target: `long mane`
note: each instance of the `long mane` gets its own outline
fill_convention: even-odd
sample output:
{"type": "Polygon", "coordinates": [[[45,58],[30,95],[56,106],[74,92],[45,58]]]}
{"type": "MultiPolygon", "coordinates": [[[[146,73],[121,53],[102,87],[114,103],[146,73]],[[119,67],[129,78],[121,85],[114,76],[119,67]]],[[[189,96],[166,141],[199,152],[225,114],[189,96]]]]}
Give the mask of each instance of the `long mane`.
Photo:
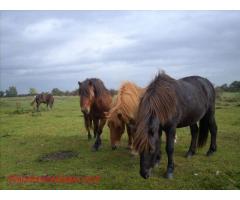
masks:
{"type": "MultiPolygon", "coordinates": [[[[90,95],[88,93],[88,85],[91,80],[91,82],[94,88],[94,91],[96,98],[101,96],[107,93],[110,94],[110,92],[106,88],[103,82],[99,79],[95,78],[90,78],[92,79],[86,79],[86,80],[82,82],[81,87],[81,95],[86,96],[90,95]]],[[[80,94],[80,91],[79,92],[80,94]]]]}
{"type": "Polygon", "coordinates": [[[144,89],[139,87],[133,83],[131,82],[126,82],[122,84],[119,90],[116,98],[112,105],[111,109],[108,115],[108,119],[113,119],[116,115],[117,117],[117,113],[121,113],[124,121],[126,123],[128,123],[130,119],[135,119],[136,114],[138,106],[139,106],[140,98],[144,90],[144,89]]]}
{"type": "Polygon", "coordinates": [[[149,128],[150,124],[154,117],[157,118],[161,125],[163,125],[167,122],[173,117],[176,112],[176,96],[174,87],[177,81],[164,73],[159,73],[146,89],[146,91],[140,101],[136,122],[136,131],[134,137],[134,148],[139,152],[141,152],[152,148],[149,139],[149,128]]]}

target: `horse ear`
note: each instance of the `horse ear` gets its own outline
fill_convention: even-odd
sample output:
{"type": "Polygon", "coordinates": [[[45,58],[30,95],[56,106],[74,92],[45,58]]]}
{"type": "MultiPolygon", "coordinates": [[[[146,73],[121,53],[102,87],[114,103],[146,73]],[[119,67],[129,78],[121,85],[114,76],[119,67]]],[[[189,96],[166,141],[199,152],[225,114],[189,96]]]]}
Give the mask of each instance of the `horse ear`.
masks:
{"type": "Polygon", "coordinates": [[[78,81],[79,86],[81,86],[81,83],[82,82],[78,81]]]}
{"type": "Polygon", "coordinates": [[[91,79],[89,82],[89,86],[92,86],[93,85],[91,79]]]}

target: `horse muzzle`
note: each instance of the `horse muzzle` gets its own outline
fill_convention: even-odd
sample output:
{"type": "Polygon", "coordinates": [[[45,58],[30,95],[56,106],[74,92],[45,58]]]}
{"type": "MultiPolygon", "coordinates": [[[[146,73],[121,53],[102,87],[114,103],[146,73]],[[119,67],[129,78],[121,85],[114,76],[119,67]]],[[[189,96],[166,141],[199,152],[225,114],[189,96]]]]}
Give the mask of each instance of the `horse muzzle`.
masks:
{"type": "Polygon", "coordinates": [[[87,114],[89,114],[90,110],[91,109],[85,108],[83,108],[81,109],[82,113],[87,114]]]}
{"type": "Polygon", "coordinates": [[[151,171],[152,170],[140,170],[140,174],[144,179],[148,179],[150,177],[151,171]]]}

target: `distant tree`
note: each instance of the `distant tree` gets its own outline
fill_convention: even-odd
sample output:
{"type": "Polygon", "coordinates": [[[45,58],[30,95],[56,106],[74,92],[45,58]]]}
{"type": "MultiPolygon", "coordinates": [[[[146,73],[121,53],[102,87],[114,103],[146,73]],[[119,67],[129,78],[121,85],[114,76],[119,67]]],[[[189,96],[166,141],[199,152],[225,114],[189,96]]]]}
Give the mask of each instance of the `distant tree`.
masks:
{"type": "Polygon", "coordinates": [[[53,88],[55,89],[52,89],[52,94],[56,96],[60,96],[64,95],[64,92],[57,88],[53,88]]]}
{"type": "Polygon", "coordinates": [[[37,94],[37,90],[34,88],[30,88],[29,91],[29,95],[32,96],[33,96],[37,94]]]}
{"type": "Polygon", "coordinates": [[[236,81],[232,82],[229,86],[229,90],[232,91],[240,91],[240,81],[236,81]]]}
{"type": "Polygon", "coordinates": [[[76,96],[79,95],[79,89],[76,89],[72,91],[71,90],[70,95],[76,96]]]}
{"type": "Polygon", "coordinates": [[[10,86],[8,90],[6,90],[6,96],[9,97],[16,97],[17,95],[17,90],[15,86],[10,86]]]}
{"type": "Polygon", "coordinates": [[[220,88],[225,91],[229,90],[228,89],[228,85],[226,83],[222,85],[221,84],[220,88]]]}
{"type": "Polygon", "coordinates": [[[66,96],[70,96],[71,95],[70,90],[69,92],[68,90],[64,92],[65,97],[66,96]]]}
{"type": "Polygon", "coordinates": [[[0,91],[0,97],[3,97],[4,95],[4,91],[0,91]]]}

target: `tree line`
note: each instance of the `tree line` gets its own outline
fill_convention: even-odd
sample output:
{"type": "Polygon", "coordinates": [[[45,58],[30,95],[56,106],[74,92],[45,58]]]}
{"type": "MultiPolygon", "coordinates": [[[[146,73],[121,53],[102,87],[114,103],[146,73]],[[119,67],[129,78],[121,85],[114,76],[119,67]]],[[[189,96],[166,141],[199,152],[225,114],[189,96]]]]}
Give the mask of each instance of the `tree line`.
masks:
{"type": "MultiPolygon", "coordinates": [[[[11,86],[5,91],[0,91],[0,97],[8,97],[27,96],[34,96],[39,93],[38,92],[35,88],[29,88],[29,90],[28,94],[18,94],[17,89],[15,86],[11,86]]],[[[234,81],[230,84],[224,84],[220,86],[217,86],[216,89],[218,91],[238,92],[240,92],[240,81],[234,81]]],[[[76,89],[72,91],[63,91],[57,88],[53,88],[51,92],[54,96],[74,96],[78,95],[78,89],[76,89]]],[[[113,89],[110,89],[110,92],[112,95],[113,96],[117,94],[117,90],[113,89]]]]}
{"type": "Polygon", "coordinates": [[[218,90],[232,92],[240,92],[240,81],[233,81],[232,83],[228,85],[229,84],[224,84],[220,86],[217,86],[216,89],[218,90]]]}
{"type": "MultiPolygon", "coordinates": [[[[0,97],[9,97],[26,96],[34,96],[38,94],[38,91],[34,88],[29,88],[29,92],[26,94],[18,94],[17,89],[15,86],[10,86],[7,90],[3,91],[0,91],[0,97]]],[[[54,96],[77,96],[78,94],[78,89],[76,89],[72,91],[63,91],[57,88],[53,88],[51,92],[54,96]]],[[[110,93],[113,95],[117,94],[117,90],[111,89],[110,88],[110,93]]],[[[47,92],[46,92],[44,93],[49,93],[47,92]]]]}

